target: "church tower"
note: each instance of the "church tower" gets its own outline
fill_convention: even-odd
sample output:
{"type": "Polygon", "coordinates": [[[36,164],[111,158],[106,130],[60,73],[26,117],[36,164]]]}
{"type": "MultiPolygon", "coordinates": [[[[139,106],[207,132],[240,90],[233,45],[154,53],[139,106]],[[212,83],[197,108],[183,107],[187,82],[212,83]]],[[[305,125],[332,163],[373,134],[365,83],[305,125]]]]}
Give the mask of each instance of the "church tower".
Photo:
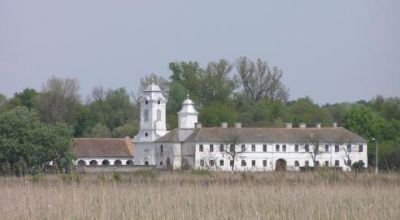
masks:
{"type": "Polygon", "coordinates": [[[134,137],[134,142],[153,142],[160,137],[164,136],[167,132],[166,127],[166,105],[167,99],[163,96],[161,88],[155,84],[151,84],[144,90],[143,95],[139,98],[140,106],[140,124],[139,133],[134,137]]]}
{"type": "Polygon", "coordinates": [[[189,98],[189,94],[184,102],[183,101],[182,108],[178,114],[178,125],[179,129],[194,129],[195,127],[195,125],[198,121],[198,113],[195,108],[194,105],[194,103],[189,98]]]}

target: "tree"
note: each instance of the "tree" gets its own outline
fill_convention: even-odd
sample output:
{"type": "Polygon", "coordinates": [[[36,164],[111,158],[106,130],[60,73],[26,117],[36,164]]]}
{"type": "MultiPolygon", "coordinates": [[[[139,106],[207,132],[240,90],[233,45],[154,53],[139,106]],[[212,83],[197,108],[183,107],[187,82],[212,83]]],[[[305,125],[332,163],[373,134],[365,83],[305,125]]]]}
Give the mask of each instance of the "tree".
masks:
{"type": "Polygon", "coordinates": [[[310,145],[306,145],[305,148],[306,148],[305,151],[308,152],[313,162],[314,169],[318,169],[319,165],[319,163],[317,159],[318,155],[322,154],[321,153],[320,148],[320,143],[321,139],[319,135],[317,134],[311,133],[308,137],[308,143],[311,143],[311,147],[310,145]],[[307,148],[308,146],[308,150],[307,148]]]}
{"type": "Polygon", "coordinates": [[[201,72],[201,77],[200,81],[201,87],[201,95],[202,103],[207,104],[213,102],[227,102],[229,99],[233,91],[237,88],[235,81],[231,79],[229,75],[232,69],[232,65],[227,61],[222,59],[218,62],[210,62],[207,66],[206,70],[201,72]]]}
{"type": "Polygon", "coordinates": [[[112,133],[112,136],[116,138],[123,138],[129,136],[129,137],[133,137],[137,134],[138,130],[138,121],[134,120],[130,121],[127,122],[127,123],[116,128],[114,130],[112,133]]]}
{"type": "Polygon", "coordinates": [[[94,97],[93,98],[94,101],[89,104],[90,110],[96,122],[104,125],[108,127],[111,132],[116,128],[121,126],[130,120],[138,120],[138,109],[137,105],[133,104],[130,99],[130,96],[124,88],[114,89],[110,89],[105,92],[95,92],[102,89],[95,89],[93,93],[94,97]]]}
{"type": "Polygon", "coordinates": [[[190,61],[191,62],[171,62],[169,65],[170,70],[172,71],[172,75],[170,77],[172,83],[177,82],[181,84],[185,89],[190,90],[190,95],[192,100],[199,105],[202,105],[202,85],[201,81],[204,70],[200,67],[198,62],[194,62],[190,61]]]}
{"type": "Polygon", "coordinates": [[[86,137],[95,138],[111,138],[112,136],[110,129],[106,126],[102,124],[98,123],[96,125],[83,135],[86,137]]]}
{"type": "Polygon", "coordinates": [[[371,110],[370,110],[363,106],[355,106],[351,108],[346,112],[344,121],[345,123],[345,128],[350,130],[360,135],[369,139],[373,138],[375,136],[376,132],[376,126],[374,116],[371,110]]]}
{"type": "Polygon", "coordinates": [[[40,94],[38,94],[33,105],[39,110],[42,120],[47,123],[63,122],[67,122],[74,125],[74,114],[79,105],[81,105],[80,101],[79,88],[79,82],[75,79],[65,78],[67,79],[52,77],[47,81],[42,90],[40,94]]]}
{"type": "Polygon", "coordinates": [[[237,114],[232,107],[226,104],[222,103],[213,103],[200,110],[200,121],[201,121],[207,126],[217,126],[222,122],[227,122],[232,125],[233,123],[237,121],[237,114]]]}
{"type": "Polygon", "coordinates": [[[252,61],[245,57],[241,57],[236,61],[237,73],[236,78],[241,84],[248,98],[255,101],[258,101],[264,98],[273,101],[277,100],[285,102],[288,100],[289,94],[288,90],[285,86],[281,81],[283,74],[282,70],[275,67],[271,69],[266,61],[262,61],[261,59],[257,59],[256,64],[252,61]]]}
{"type": "Polygon", "coordinates": [[[7,102],[7,97],[4,95],[0,93],[0,110],[4,107],[7,102]]]}
{"type": "Polygon", "coordinates": [[[147,75],[143,78],[140,79],[139,94],[143,94],[142,93],[149,85],[153,83],[159,86],[162,91],[163,91],[163,95],[167,98],[168,98],[169,84],[170,83],[168,80],[161,76],[151,73],[152,74],[147,75]]]}
{"type": "Polygon", "coordinates": [[[325,124],[330,124],[332,123],[332,119],[329,113],[326,109],[321,108],[310,99],[312,98],[306,97],[305,98],[301,98],[294,102],[290,108],[290,112],[292,119],[291,121],[296,124],[304,123],[311,124],[321,123],[327,125],[325,124]]]}
{"type": "Polygon", "coordinates": [[[45,124],[40,122],[38,113],[34,110],[30,110],[25,107],[18,107],[0,114],[0,174],[13,174],[20,175],[37,173],[37,172],[44,171],[51,162],[57,170],[64,171],[68,171],[71,166],[73,157],[70,151],[70,143],[72,140],[72,130],[68,125],[59,123],[53,124],[45,124]]]}
{"type": "Polygon", "coordinates": [[[9,100],[10,105],[14,107],[17,106],[24,106],[30,109],[32,109],[34,106],[34,100],[35,98],[38,94],[35,89],[26,88],[21,92],[19,93],[15,93],[13,98],[9,100]]]}
{"type": "Polygon", "coordinates": [[[241,157],[242,151],[240,150],[238,145],[241,143],[240,136],[237,130],[235,129],[229,129],[224,137],[224,144],[222,144],[221,149],[222,154],[226,155],[230,161],[231,171],[234,172],[236,165],[236,160],[241,157]]]}

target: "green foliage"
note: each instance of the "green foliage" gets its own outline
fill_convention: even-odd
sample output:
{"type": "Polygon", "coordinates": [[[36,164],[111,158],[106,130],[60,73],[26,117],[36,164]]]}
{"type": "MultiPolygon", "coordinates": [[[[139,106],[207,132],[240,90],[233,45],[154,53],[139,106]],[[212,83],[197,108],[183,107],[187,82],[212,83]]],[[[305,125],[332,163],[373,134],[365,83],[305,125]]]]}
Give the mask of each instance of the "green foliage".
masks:
{"type": "Polygon", "coordinates": [[[347,111],[345,115],[344,121],[345,123],[345,127],[350,130],[353,131],[362,136],[370,139],[374,137],[377,133],[376,122],[373,114],[371,110],[363,106],[354,106],[347,111]]]}
{"type": "Polygon", "coordinates": [[[237,120],[237,114],[230,105],[229,105],[222,103],[212,103],[200,111],[200,121],[205,124],[203,125],[210,126],[218,126],[222,122],[228,122],[228,124],[233,125],[237,120]]]}
{"type": "Polygon", "coordinates": [[[115,182],[121,182],[122,178],[121,174],[117,172],[113,172],[113,178],[115,182]]]}
{"type": "Polygon", "coordinates": [[[290,113],[292,120],[291,120],[294,124],[305,123],[306,123],[312,126],[316,124],[317,123],[321,123],[324,125],[331,124],[332,122],[332,118],[329,113],[326,109],[321,108],[316,104],[308,97],[304,98],[301,98],[296,101],[290,108],[290,113]]]}
{"type": "Polygon", "coordinates": [[[53,163],[53,168],[60,171],[69,171],[73,157],[70,151],[70,143],[72,136],[72,129],[67,125],[58,123],[54,124],[44,124],[40,122],[38,113],[34,110],[30,110],[25,107],[18,107],[0,114],[0,165],[2,174],[9,174],[24,175],[28,173],[33,174],[45,170],[51,160],[53,163]]]}
{"type": "Polygon", "coordinates": [[[191,174],[197,176],[207,176],[211,177],[212,175],[211,171],[207,169],[193,169],[192,171],[191,169],[191,174]]]}
{"type": "Polygon", "coordinates": [[[67,174],[63,174],[60,176],[63,182],[68,183],[74,183],[72,182],[80,183],[81,179],[80,175],[75,173],[69,173],[67,174]]]}
{"type": "Polygon", "coordinates": [[[87,132],[83,135],[86,137],[97,138],[110,138],[112,136],[111,133],[111,132],[108,127],[99,123],[97,123],[94,127],[90,129],[91,130],[87,132]]]}
{"type": "Polygon", "coordinates": [[[23,106],[27,107],[28,109],[32,109],[34,106],[34,100],[35,98],[38,94],[35,89],[25,88],[22,92],[18,93],[15,93],[14,97],[13,98],[9,100],[9,103],[10,107],[23,106]]]}

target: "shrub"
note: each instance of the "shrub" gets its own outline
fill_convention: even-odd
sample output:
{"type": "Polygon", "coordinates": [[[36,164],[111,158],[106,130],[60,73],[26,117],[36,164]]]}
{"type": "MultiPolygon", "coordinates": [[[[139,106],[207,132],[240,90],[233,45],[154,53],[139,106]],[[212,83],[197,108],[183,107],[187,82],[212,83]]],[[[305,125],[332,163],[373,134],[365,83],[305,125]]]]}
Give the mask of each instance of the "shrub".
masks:
{"type": "Polygon", "coordinates": [[[122,180],[122,177],[120,173],[116,172],[115,173],[114,171],[113,176],[114,181],[119,182],[122,180]]]}
{"type": "Polygon", "coordinates": [[[44,177],[43,173],[39,172],[40,173],[37,173],[33,175],[32,174],[31,181],[34,183],[38,183],[43,181],[44,177]]]}
{"type": "Polygon", "coordinates": [[[192,176],[193,175],[200,176],[212,176],[211,172],[207,169],[195,169],[191,171],[192,176]]]}

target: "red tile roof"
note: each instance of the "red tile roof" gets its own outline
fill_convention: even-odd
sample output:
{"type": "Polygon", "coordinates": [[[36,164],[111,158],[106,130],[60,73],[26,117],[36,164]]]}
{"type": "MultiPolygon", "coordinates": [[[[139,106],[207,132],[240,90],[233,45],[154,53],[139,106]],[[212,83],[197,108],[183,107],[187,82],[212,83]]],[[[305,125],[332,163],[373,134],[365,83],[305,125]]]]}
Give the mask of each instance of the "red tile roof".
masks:
{"type": "Polygon", "coordinates": [[[132,139],[128,138],[75,138],[72,145],[72,151],[76,157],[131,157],[133,154],[133,146],[132,139]]]}

